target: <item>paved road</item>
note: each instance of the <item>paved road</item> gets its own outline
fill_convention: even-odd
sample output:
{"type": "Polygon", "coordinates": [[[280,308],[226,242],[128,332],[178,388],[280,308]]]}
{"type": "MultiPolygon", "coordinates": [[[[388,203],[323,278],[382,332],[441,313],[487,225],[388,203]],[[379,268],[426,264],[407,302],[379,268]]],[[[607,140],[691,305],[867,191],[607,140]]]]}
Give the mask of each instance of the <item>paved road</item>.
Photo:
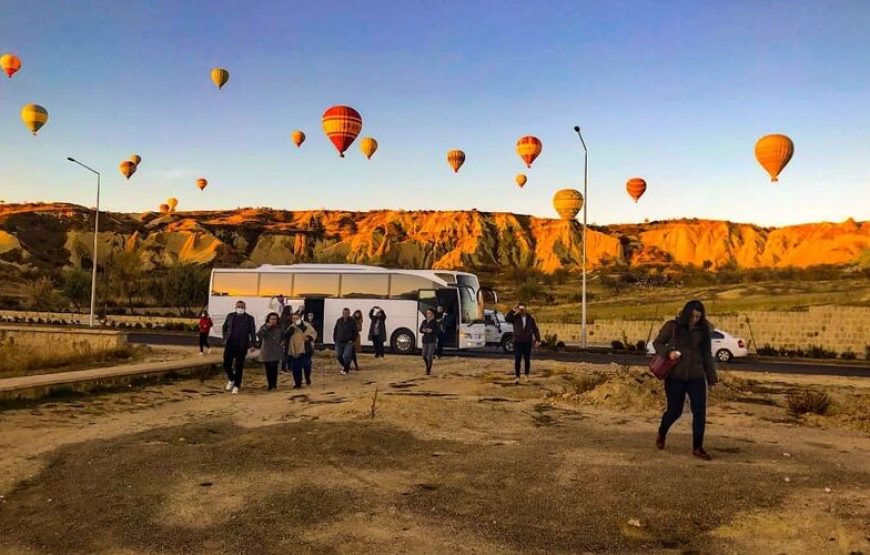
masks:
{"type": "MultiPolygon", "coordinates": [[[[819,362],[754,360],[750,358],[744,361],[721,365],[720,367],[732,371],[755,371],[786,374],[800,374],[827,375],[870,378],[870,364],[836,364],[819,362]]],[[[586,362],[604,364],[611,363],[641,365],[647,364],[647,357],[637,355],[567,352],[537,351],[535,357],[540,359],[570,362],[586,362]]],[[[129,342],[156,345],[185,345],[196,346],[199,338],[194,334],[142,333],[128,333],[129,342]]],[[[494,349],[462,351],[461,356],[487,358],[510,358],[510,356],[494,349]]]]}

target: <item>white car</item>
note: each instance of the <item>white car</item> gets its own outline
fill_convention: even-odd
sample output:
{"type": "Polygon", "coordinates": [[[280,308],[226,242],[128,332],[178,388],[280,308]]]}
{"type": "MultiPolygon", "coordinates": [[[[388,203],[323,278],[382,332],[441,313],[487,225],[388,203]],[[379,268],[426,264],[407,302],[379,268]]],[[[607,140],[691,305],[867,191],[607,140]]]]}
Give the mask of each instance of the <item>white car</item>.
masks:
{"type": "MultiPolygon", "coordinates": [[[[719,362],[728,362],[735,358],[741,358],[749,355],[748,344],[741,338],[735,337],[722,330],[716,329],[711,332],[712,346],[712,354],[719,362]]],[[[655,353],[652,341],[647,344],[647,352],[651,355],[655,353]]]]}
{"type": "Polygon", "coordinates": [[[504,314],[497,311],[487,309],[485,312],[485,330],[486,344],[489,346],[497,346],[507,353],[513,353],[513,325],[505,321],[504,314]]]}

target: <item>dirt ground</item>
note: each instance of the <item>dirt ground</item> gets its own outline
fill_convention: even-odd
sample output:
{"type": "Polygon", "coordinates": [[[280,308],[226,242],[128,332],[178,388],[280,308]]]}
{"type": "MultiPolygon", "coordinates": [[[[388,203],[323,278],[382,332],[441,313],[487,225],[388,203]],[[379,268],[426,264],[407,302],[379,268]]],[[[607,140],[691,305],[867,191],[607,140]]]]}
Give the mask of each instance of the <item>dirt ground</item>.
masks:
{"type": "Polygon", "coordinates": [[[266,392],[262,370],[249,367],[241,395],[225,394],[223,378],[178,381],[0,411],[0,550],[4,553],[585,553],[870,553],[870,380],[726,373],[710,399],[707,447],[715,460],[706,463],[690,457],[690,415],[676,423],[664,452],[653,447],[662,400],[661,385],[638,368],[540,361],[529,384],[514,385],[510,361],[450,358],[436,362],[434,376],[423,376],[421,360],[409,357],[361,358],[362,372],[342,377],[325,355],[316,359],[314,385],[297,392],[282,374],[278,392],[266,392]],[[799,419],[787,414],[784,395],[802,388],[824,389],[835,398],[832,416],[799,419]]]}

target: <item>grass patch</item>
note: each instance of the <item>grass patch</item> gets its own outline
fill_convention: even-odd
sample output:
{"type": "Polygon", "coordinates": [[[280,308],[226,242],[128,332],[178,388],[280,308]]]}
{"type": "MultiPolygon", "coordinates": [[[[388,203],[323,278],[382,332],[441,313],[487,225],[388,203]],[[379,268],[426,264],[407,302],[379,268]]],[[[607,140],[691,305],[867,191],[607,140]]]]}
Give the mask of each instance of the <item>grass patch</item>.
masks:
{"type": "Polygon", "coordinates": [[[126,346],[119,348],[96,353],[85,350],[77,352],[63,353],[52,352],[50,346],[40,350],[23,348],[7,340],[0,343],[0,378],[4,378],[44,373],[48,371],[68,371],[80,369],[97,367],[123,361],[129,361],[142,355],[150,349],[145,346],[126,346]]]}
{"type": "Polygon", "coordinates": [[[605,374],[598,372],[579,375],[572,374],[563,376],[563,379],[569,383],[575,394],[581,394],[593,390],[600,385],[606,382],[608,378],[605,374]]]}
{"type": "Polygon", "coordinates": [[[787,397],[787,406],[790,413],[795,415],[808,414],[826,415],[830,409],[831,403],[831,398],[827,393],[811,390],[805,390],[800,392],[794,393],[787,397]]]}

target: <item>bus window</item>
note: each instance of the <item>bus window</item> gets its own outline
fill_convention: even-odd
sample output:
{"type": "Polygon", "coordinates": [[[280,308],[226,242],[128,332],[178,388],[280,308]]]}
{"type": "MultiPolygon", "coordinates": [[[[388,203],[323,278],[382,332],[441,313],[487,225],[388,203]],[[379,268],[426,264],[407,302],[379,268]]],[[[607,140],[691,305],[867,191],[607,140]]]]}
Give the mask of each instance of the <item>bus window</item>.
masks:
{"type": "Polygon", "coordinates": [[[294,279],[293,293],[292,297],[296,298],[313,297],[339,297],[339,286],[340,274],[311,273],[296,273],[294,279]]]}
{"type": "Polygon", "coordinates": [[[212,287],[212,295],[217,296],[257,296],[259,274],[251,272],[216,272],[213,274],[212,287]]]}
{"type": "Polygon", "coordinates": [[[427,279],[417,276],[406,274],[392,274],[390,281],[390,299],[409,299],[418,300],[418,291],[436,289],[438,285],[427,279]]]}
{"type": "Polygon", "coordinates": [[[260,273],[259,296],[264,297],[273,297],[278,295],[282,295],[289,298],[292,293],[293,273],[260,273]]]}
{"type": "Polygon", "coordinates": [[[341,298],[386,298],[388,295],[388,276],[384,274],[379,275],[377,274],[346,273],[342,274],[341,285],[341,298]]]}

